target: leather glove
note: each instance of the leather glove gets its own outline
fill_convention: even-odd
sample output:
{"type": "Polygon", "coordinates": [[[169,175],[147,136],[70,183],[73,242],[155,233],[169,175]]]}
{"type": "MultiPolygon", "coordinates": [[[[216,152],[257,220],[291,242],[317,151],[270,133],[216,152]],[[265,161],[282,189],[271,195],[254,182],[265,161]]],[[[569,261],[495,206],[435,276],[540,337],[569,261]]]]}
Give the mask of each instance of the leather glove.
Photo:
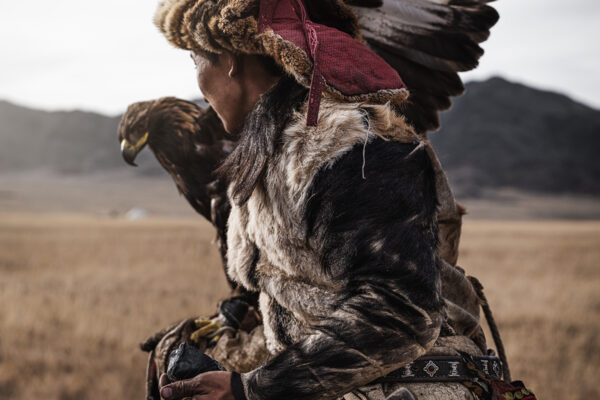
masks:
{"type": "Polygon", "coordinates": [[[146,399],[151,400],[160,400],[158,381],[161,375],[167,371],[169,360],[169,355],[183,343],[193,346],[203,351],[210,347],[214,346],[225,331],[234,331],[241,328],[250,330],[260,323],[256,316],[256,312],[248,313],[249,305],[243,297],[235,297],[222,301],[219,305],[219,314],[210,318],[191,318],[183,320],[160,331],[145,340],[140,346],[142,350],[150,353],[148,358],[146,378],[146,399]],[[251,314],[249,319],[247,314],[251,314]]]}

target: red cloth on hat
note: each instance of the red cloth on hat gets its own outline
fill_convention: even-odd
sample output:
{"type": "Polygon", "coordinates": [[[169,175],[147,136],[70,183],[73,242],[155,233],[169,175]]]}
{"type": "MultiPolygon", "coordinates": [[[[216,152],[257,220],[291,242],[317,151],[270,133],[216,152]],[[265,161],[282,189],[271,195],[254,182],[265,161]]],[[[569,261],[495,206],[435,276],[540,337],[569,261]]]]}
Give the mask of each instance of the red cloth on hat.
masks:
{"type": "Polygon", "coordinates": [[[346,95],[352,96],[371,93],[387,89],[400,89],[406,87],[396,70],[363,44],[355,40],[349,35],[339,30],[321,24],[317,24],[309,20],[302,0],[261,0],[258,31],[261,34],[268,26],[285,40],[293,43],[305,52],[313,62],[313,72],[307,124],[311,126],[316,125],[321,94],[323,79],[331,87],[346,95]]]}

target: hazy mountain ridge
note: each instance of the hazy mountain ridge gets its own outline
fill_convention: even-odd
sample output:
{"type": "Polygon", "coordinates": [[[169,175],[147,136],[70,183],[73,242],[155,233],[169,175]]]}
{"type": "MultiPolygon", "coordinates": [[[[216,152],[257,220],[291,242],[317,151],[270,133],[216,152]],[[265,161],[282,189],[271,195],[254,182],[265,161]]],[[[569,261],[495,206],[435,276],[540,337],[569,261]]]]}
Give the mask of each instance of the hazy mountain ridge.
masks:
{"type": "Polygon", "coordinates": [[[535,89],[498,78],[493,78],[486,81],[467,83],[465,95],[454,99],[452,109],[442,114],[442,130],[429,135],[456,190],[464,195],[476,195],[481,188],[508,187],[538,192],[600,194],[600,163],[597,158],[600,147],[600,111],[578,103],[561,94],[535,89]]]}
{"type": "MultiPolygon", "coordinates": [[[[497,78],[485,81],[468,83],[466,94],[453,100],[453,109],[442,114],[442,130],[429,135],[459,196],[473,196],[486,188],[509,187],[540,192],[600,194],[600,164],[596,159],[596,150],[600,148],[600,112],[576,102],[563,95],[539,90],[497,78]]],[[[41,170],[65,174],[84,174],[110,172],[128,169],[121,158],[116,134],[120,117],[110,117],[83,111],[47,112],[27,108],[0,101],[0,173],[11,173],[41,170]]],[[[145,175],[165,175],[149,151],[140,153],[137,173],[145,175]]]]}
{"type": "MultiPolygon", "coordinates": [[[[86,174],[127,168],[120,155],[116,130],[121,116],[110,117],[95,113],[79,111],[67,111],[49,112],[27,108],[4,101],[0,101],[0,173],[26,172],[36,170],[69,174],[86,174]]],[[[161,169],[150,154],[144,154],[140,156],[144,166],[139,173],[161,173],[161,169]]]]}

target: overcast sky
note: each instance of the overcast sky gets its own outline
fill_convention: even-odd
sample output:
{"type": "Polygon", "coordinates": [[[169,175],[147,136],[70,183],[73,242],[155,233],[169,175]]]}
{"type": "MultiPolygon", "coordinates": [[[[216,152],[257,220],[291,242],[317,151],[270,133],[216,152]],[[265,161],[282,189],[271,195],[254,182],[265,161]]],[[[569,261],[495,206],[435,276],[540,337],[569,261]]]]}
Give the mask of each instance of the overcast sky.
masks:
{"type": "MultiPolygon", "coordinates": [[[[151,23],[157,0],[55,0],[1,1],[0,7],[0,98],[29,106],[53,110],[78,108],[112,114],[121,113],[128,103],[169,95],[192,99],[201,96],[195,85],[194,68],[187,52],[172,48],[151,23]]],[[[596,0],[500,0],[492,4],[500,11],[501,21],[493,28],[491,37],[483,46],[486,52],[477,70],[463,75],[464,80],[482,79],[496,75],[537,87],[559,91],[600,109],[600,2],[596,0]]]]}

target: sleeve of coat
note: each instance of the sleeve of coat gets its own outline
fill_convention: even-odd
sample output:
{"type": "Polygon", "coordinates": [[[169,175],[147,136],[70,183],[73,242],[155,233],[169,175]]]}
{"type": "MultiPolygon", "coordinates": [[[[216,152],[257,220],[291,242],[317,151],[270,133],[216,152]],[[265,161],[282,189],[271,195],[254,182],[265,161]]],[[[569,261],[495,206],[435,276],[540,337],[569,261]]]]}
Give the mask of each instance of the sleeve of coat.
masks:
{"type": "Polygon", "coordinates": [[[424,354],[437,339],[443,319],[443,305],[440,280],[440,261],[437,253],[438,233],[435,217],[437,204],[434,173],[423,143],[405,144],[374,139],[365,147],[358,145],[340,158],[330,167],[322,169],[314,179],[305,212],[308,243],[321,255],[322,263],[314,268],[323,268],[331,278],[343,283],[332,313],[319,319],[314,325],[314,333],[303,340],[288,347],[262,367],[240,376],[248,400],[269,399],[335,399],[399,368],[424,354]]]}

